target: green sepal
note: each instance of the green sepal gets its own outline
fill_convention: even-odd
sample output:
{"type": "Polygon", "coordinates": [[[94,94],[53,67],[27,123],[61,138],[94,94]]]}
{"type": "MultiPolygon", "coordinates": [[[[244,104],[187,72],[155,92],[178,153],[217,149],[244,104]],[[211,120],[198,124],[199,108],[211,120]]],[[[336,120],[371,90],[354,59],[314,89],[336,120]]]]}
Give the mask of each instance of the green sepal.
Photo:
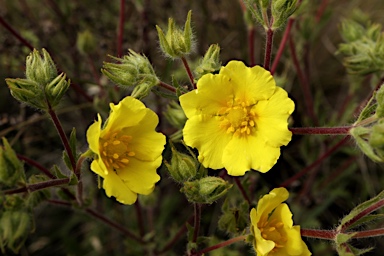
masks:
{"type": "Polygon", "coordinates": [[[57,106],[68,89],[70,85],[70,80],[66,81],[66,74],[62,73],[45,86],[45,94],[47,99],[51,106],[52,107],[53,107],[57,106]]]}
{"type": "MultiPolygon", "coordinates": [[[[341,229],[346,230],[350,229],[350,226],[344,226],[350,221],[360,214],[379,202],[384,200],[384,189],[383,191],[373,198],[362,203],[357,206],[347,215],[341,220],[340,224],[337,229],[339,232],[341,229]]],[[[368,212],[367,212],[362,216],[360,216],[361,218],[371,213],[372,211],[368,212]]]]}
{"type": "Polygon", "coordinates": [[[344,244],[340,246],[336,246],[336,250],[339,256],[357,256],[362,255],[370,251],[375,248],[371,248],[359,249],[354,247],[349,244],[344,244]]]}
{"type": "Polygon", "coordinates": [[[376,93],[376,97],[375,97],[377,102],[376,115],[379,118],[384,117],[384,86],[382,85],[376,93]]]}
{"type": "Polygon", "coordinates": [[[9,78],[5,79],[5,80],[10,90],[11,94],[14,98],[22,103],[24,103],[31,107],[43,110],[47,110],[48,108],[43,91],[39,85],[35,82],[30,80],[17,78],[16,79],[9,78]]]}
{"type": "Polygon", "coordinates": [[[220,53],[220,48],[218,44],[212,44],[206,52],[204,56],[200,59],[199,64],[195,69],[194,71],[195,75],[195,79],[197,80],[203,76],[203,75],[217,71],[221,68],[220,53]]]}
{"type": "Polygon", "coordinates": [[[335,237],[335,241],[336,245],[340,245],[346,243],[356,235],[356,232],[352,232],[354,233],[347,233],[349,234],[342,233],[338,233],[335,237]]]}
{"type": "Polygon", "coordinates": [[[376,154],[373,148],[370,144],[367,139],[371,131],[371,129],[363,127],[355,127],[350,130],[350,134],[352,135],[356,142],[358,146],[366,156],[367,156],[372,160],[376,162],[383,162],[384,160],[383,158],[376,154]]]}
{"type": "Polygon", "coordinates": [[[269,24],[265,24],[265,22],[263,18],[262,9],[259,0],[244,0],[245,5],[249,11],[252,15],[255,20],[265,27],[269,24]]]}
{"type": "Polygon", "coordinates": [[[35,82],[39,84],[43,88],[53,80],[57,75],[57,70],[55,65],[51,57],[47,51],[43,47],[42,52],[42,57],[38,50],[34,49],[26,58],[26,70],[25,74],[27,79],[35,82]]]}
{"type": "Polygon", "coordinates": [[[68,155],[66,151],[64,149],[63,154],[63,156],[62,157],[64,162],[68,169],[74,171],[70,160],[68,155]]]}
{"type": "Polygon", "coordinates": [[[351,229],[356,228],[360,226],[369,224],[371,222],[377,222],[384,218],[384,214],[372,214],[363,217],[348,227],[348,229],[351,229]]]}
{"type": "Polygon", "coordinates": [[[272,3],[271,7],[271,11],[273,19],[272,30],[279,28],[285,24],[290,16],[295,12],[298,6],[297,4],[297,0],[274,0],[272,3]]]}

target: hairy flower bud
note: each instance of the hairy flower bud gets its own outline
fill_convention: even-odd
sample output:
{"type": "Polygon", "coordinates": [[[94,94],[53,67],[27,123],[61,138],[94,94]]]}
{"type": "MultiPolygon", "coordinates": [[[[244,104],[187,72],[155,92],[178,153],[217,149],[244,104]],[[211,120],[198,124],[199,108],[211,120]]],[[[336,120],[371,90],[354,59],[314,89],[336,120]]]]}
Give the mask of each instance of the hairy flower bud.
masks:
{"type": "Polygon", "coordinates": [[[103,66],[102,73],[108,77],[111,81],[120,86],[125,87],[131,87],[141,86],[133,92],[136,95],[135,98],[142,98],[146,96],[149,92],[152,87],[159,84],[159,80],[155,73],[154,69],[148,59],[143,55],[137,53],[132,50],[129,50],[129,54],[124,56],[121,58],[111,57],[120,63],[111,63],[105,62],[103,66]]]}
{"type": "Polygon", "coordinates": [[[80,32],[78,33],[77,38],[76,45],[79,52],[84,55],[92,53],[96,50],[96,43],[95,39],[93,35],[89,30],[84,30],[86,31],[80,32]]]}
{"type": "Polygon", "coordinates": [[[170,124],[176,128],[181,129],[183,128],[187,119],[184,112],[179,104],[174,101],[171,101],[167,107],[167,110],[163,113],[165,117],[169,122],[170,124]]]}
{"type": "Polygon", "coordinates": [[[278,28],[285,24],[288,18],[296,11],[297,7],[297,0],[273,0],[272,3],[271,7],[271,11],[273,19],[273,23],[272,28],[273,30],[278,28]]]}
{"type": "Polygon", "coordinates": [[[176,181],[182,183],[192,179],[196,177],[197,171],[198,162],[191,156],[177,151],[173,145],[171,145],[172,156],[171,161],[170,163],[164,162],[167,167],[172,178],[176,181]]]}
{"type": "Polygon", "coordinates": [[[57,71],[53,61],[48,52],[44,49],[42,50],[43,56],[35,49],[26,59],[26,79],[6,79],[6,82],[11,92],[11,95],[16,99],[28,105],[39,109],[46,110],[50,107],[56,107],[69,87],[70,82],[65,80],[66,78],[65,74],[57,75],[57,71]]]}
{"type": "Polygon", "coordinates": [[[226,181],[221,178],[217,177],[208,176],[194,181],[185,182],[183,187],[180,191],[184,193],[190,202],[198,203],[211,204],[225,195],[232,186],[232,184],[230,184],[226,181]]]}
{"type": "Polygon", "coordinates": [[[211,73],[220,69],[221,68],[220,55],[220,48],[218,44],[214,44],[209,47],[209,48],[202,59],[201,58],[199,66],[195,69],[195,79],[198,79],[204,75],[208,73],[211,73]]]}
{"type": "Polygon", "coordinates": [[[168,23],[168,29],[165,35],[163,31],[158,25],[156,28],[158,33],[160,46],[162,50],[167,57],[174,58],[179,58],[189,54],[194,48],[193,32],[191,28],[191,17],[192,11],[188,11],[187,19],[185,23],[184,30],[176,28],[175,21],[171,18],[169,18],[168,23]]]}

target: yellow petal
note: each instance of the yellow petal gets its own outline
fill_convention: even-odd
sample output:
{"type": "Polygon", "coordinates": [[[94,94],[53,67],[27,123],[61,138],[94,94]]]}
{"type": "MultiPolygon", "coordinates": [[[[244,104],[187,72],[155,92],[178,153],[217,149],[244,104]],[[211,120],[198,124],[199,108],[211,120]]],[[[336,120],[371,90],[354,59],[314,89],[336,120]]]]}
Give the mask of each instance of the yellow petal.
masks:
{"type": "Polygon", "coordinates": [[[220,74],[225,75],[230,78],[234,88],[235,88],[235,98],[246,99],[252,104],[256,103],[256,101],[263,100],[267,99],[271,97],[276,87],[275,82],[270,72],[266,70],[259,66],[251,67],[246,67],[244,63],[240,61],[230,61],[226,66],[221,68],[220,74]]]}
{"type": "Polygon", "coordinates": [[[163,134],[159,133],[154,130],[158,123],[158,118],[156,114],[151,110],[147,109],[146,114],[142,120],[139,124],[133,127],[128,127],[122,130],[124,133],[132,137],[132,139],[129,144],[129,149],[135,153],[135,158],[146,161],[153,161],[157,159],[162,153],[166,140],[163,134]]]}
{"type": "Polygon", "coordinates": [[[284,188],[280,187],[282,188],[276,188],[272,190],[269,194],[263,196],[259,201],[257,205],[257,214],[258,212],[256,219],[257,222],[262,221],[266,221],[273,210],[283,202],[288,199],[289,195],[288,191],[284,188]]]}
{"type": "Polygon", "coordinates": [[[223,158],[224,166],[227,170],[229,175],[238,176],[244,175],[245,172],[251,169],[257,170],[264,173],[270,170],[276,162],[280,155],[280,148],[276,147],[272,147],[266,144],[264,140],[259,136],[250,136],[246,137],[234,137],[228,144],[224,151],[224,156],[223,158]]]}
{"type": "Polygon", "coordinates": [[[140,101],[132,97],[128,96],[123,99],[116,105],[112,103],[110,104],[111,112],[109,117],[103,130],[104,132],[111,131],[119,131],[126,127],[136,126],[144,117],[149,109],[146,108],[144,104],[140,101]]]}
{"type": "Polygon", "coordinates": [[[103,187],[105,190],[107,196],[109,197],[114,196],[118,202],[125,204],[132,204],[136,201],[137,197],[137,194],[132,191],[122,180],[121,178],[117,176],[115,172],[110,172],[108,176],[107,175],[103,181],[103,187]]]}
{"type": "Polygon", "coordinates": [[[263,137],[268,144],[275,147],[279,147],[283,145],[287,145],[291,139],[292,133],[288,129],[288,121],[289,115],[293,112],[294,108],[294,104],[285,91],[279,87],[276,87],[276,90],[274,94],[269,100],[265,101],[260,101],[252,110],[256,112],[257,117],[256,122],[258,135],[263,137]]]}
{"type": "Polygon", "coordinates": [[[106,177],[107,176],[109,172],[100,157],[99,159],[97,159],[93,160],[90,167],[92,171],[96,173],[98,175],[102,177],[106,177]]]}
{"type": "Polygon", "coordinates": [[[127,187],[131,190],[136,193],[147,195],[151,193],[155,187],[155,183],[160,180],[160,176],[156,173],[156,169],[161,165],[162,157],[160,156],[154,161],[141,161],[134,158],[131,158],[129,163],[126,168],[117,170],[117,174],[124,182],[127,187]]]}
{"type": "Polygon", "coordinates": [[[227,107],[228,103],[233,101],[234,95],[234,88],[231,86],[233,85],[228,77],[221,75],[206,74],[198,80],[197,85],[197,89],[180,96],[179,100],[182,108],[189,119],[195,115],[204,114],[215,116],[222,107],[227,107]]]}
{"type": "Polygon", "coordinates": [[[99,155],[99,142],[101,131],[101,126],[102,120],[99,114],[98,115],[98,120],[93,123],[88,129],[86,135],[89,146],[90,149],[95,153],[99,155]]]}
{"type": "Polygon", "coordinates": [[[199,160],[203,165],[205,167],[216,169],[223,168],[223,153],[224,149],[228,143],[231,139],[232,135],[227,133],[220,127],[220,123],[218,119],[202,115],[194,116],[187,120],[186,124],[183,130],[184,140],[187,145],[198,149],[199,153],[199,160]]]}

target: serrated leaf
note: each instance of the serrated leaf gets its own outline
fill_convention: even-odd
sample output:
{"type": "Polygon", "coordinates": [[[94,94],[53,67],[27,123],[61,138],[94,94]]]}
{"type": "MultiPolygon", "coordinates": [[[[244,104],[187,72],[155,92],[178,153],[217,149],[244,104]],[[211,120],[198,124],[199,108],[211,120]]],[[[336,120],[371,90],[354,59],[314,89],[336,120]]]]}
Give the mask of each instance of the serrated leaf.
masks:
{"type": "Polygon", "coordinates": [[[174,100],[178,100],[178,96],[177,98],[176,94],[172,93],[166,93],[162,91],[160,91],[157,87],[153,87],[152,90],[155,94],[160,96],[166,98],[174,100]]]}
{"type": "Polygon", "coordinates": [[[72,173],[70,177],[70,179],[68,183],[68,185],[77,185],[79,181],[78,180],[77,176],[73,173],[72,173]]]}
{"type": "Polygon", "coordinates": [[[373,221],[378,221],[384,218],[384,214],[376,214],[372,215],[368,215],[363,217],[348,227],[350,229],[354,229],[352,228],[358,227],[364,224],[365,225],[373,221]]]}
{"type": "Polygon", "coordinates": [[[61,171],[57,165],[54,165],[52,168],[52,172],[54,173],[55,177],[56,177],[60,179],[64,178],[68,178],[68,176],[67,176],[61,172],[61,171]]]}
{"type": "Polygon", "coordinates": [[[73,154],[75,158],[75,161],[76,163],[79,157],[79,154],[77,152],[77,142],[76,133],[76,129],[74,126],[71,132],[69,142],[72,153],[73,154]]]}

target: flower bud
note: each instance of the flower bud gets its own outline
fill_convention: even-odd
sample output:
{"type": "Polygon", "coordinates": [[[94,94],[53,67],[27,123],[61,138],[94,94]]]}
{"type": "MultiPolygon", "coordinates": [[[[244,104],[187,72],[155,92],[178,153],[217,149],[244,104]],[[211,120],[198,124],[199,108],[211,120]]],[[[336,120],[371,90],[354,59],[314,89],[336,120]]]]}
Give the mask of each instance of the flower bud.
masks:
{"type": "Polygon", "coordinates": [[[42,49],[43,57],[40,54],[35,48],[33,52],[28,55],[26,59],[26,78],[37,83],[43,88],[47,84],[51,82],[57,75],[57,70],[54,63],[49,54],[45,49],[42,49]]]}
{"type": "Polygon", "coordinates": [[[171,18],[169,18],[168,23],[168,30],[165,35],[163,31],[160,27],[156,25],[156,28],[158,32],[160,46],[165,55],[170,58],[180,58],[184,56],[189,54],[193,49],[194,43],[193,37],[193,33],[191,27],[191,16],[192,12],[189,10],[187,17],[184,28],[184,31],[176,27],[174,20],[171,18]]]}
{"type": "Polygon", "coordinates": [[[3,184],[8,187],[12,187],[19,183],[25,184],[25,177],[23,165],[21,161],[17,157],[15,153],[5,138],[3,138],[3,143],[4,147],[0,147],[0,184],[3,184]]]}
{"type": "Polygon", "coordinates": [[[195,181],[184,182],[184,186],[180,191],[184,193],[189,201],[195,203],[199,203],[210,204],[217,200],[226,194],[228,190],[233,186],[226,181],[218,177],[208,176],[195,181]]]}
{"type": "Polygon", "coordinates": [[[32,216],[28,212],[22,211],[6,211],[1,214],[0,221],[0,247],[2,252],[5,253],[5,247],[13,251],[13,252],[17,254],[27,238],[33,227],[33,221],[32,216]]]}
{"type": "Polygon", "coordinates": [[[297,0],[273,0],[272,2],[271,9],[271,13],[273,18],[273,22],[272,27],[273,30],[278,28],[285,24],[289,17],[296,11],[297,7],[297,0]]]}
{"type": "Polygon", "coordinates": [[[196,160],[191,156],[177,151],[173,145],[171,144],[172,157],[171,160],[170,164],[166,162],[164,163],[167,167],[172,178],[176,181],[182,183],[189,180],[194,179],[197,173],[197,168],[198,164],[196,160]]]}
{"type": "Polygon", "coordinates": [[[124,56],[121,58],[111,57],[120,63],[109,63],[105,62],[103,66],[102,73],[108,77],[114,83],[123,87],[135,86],[142,85],[138,92],[134,92],[138,95],[144,95],[146,91],[155,86],[159,84],[159,80],[155,73],[154,69],[148,59],[143,55],[137,53],[132,50],[129,50],[129,54],[124,56]]]}
{"type": "MultiPolygon", "coordinates": [[[[381,146],[378,148],[376,148],[378,144],[381,140],[380,132],[379,132],[382,128],[380,127],[376,128],[377,132],[375,133],[372,138],[372,133],[374,129],[370,127],[359,127],[351,128],[350,133],[354,139],[355,139],[356,143],[362,152],[372,160],[376,162],[383,162],[384,160],[384,156],[381,151],[381,146]]],[[[374,128],[377,124],[373,126],[374,128]]]]}
{"type": "Polygon", "coordinates": [[[169,122],[170,124],[176,128],[181,129],[183,128],[187,119],[184,112],[179,104],[174,101],[172,101],[168,104],[167,109],[164,113],[163,113],[165,117],[169,122]]]}
{"type": "Polygon", "coordinates": [[[377,117],[379,118],[384,117],[384,86],[382,86],[378,89],[380,90],[377,90],[375,98],[376,98],[377,103],[376,112],[375,112],[377,117]]]}
{"type": "Polygon", "coordinates": [[[65,74],[57,75],[56,68],[48,52],[43,48],[43,58],[36,49],[32,53],[27,56],[26,63],[26,79],[6,79],[6,82],[11,92],[11,95],[16,99],[28,105],[42,110],[46,110],[50,107],[56,106],[60,101],[62,97],[69,87],[70,82],[65,80],[65,74]]]}
{"type": "Polygon", "coordinates": [[[204,75],[204,74],[211,73],[220,69],[221,68],[220,55],[220,49],[219,45],[215,44],[214,44],[209,47],[209,48],[202,59],[201,58],[199,66],[195,69],[195,78],[198,79],[204,75]]]}
{"type": "Polygon", "coordinates": [[[267,24],[265,19],[264,18],[263,13],[266,13],[266,8],[268,7],[264,7],[265,3],[265,1],[263,0],[263,2],[260,2],[260,0],[244,0],[244,3],[247,9],[252,15],[256,21],[260,23],[264,28],[268,28],[268,24],[267,24]]]}
{"type": "Polygon", "coordinates": [[[96,43],[95,39],[93,35],[89,30],[86,30],[82,32],[79,32],[77,36],[77,40],[76,45],[78,50],[81,54],[85,55],[93,53],[96,49],[96,43]]]}

